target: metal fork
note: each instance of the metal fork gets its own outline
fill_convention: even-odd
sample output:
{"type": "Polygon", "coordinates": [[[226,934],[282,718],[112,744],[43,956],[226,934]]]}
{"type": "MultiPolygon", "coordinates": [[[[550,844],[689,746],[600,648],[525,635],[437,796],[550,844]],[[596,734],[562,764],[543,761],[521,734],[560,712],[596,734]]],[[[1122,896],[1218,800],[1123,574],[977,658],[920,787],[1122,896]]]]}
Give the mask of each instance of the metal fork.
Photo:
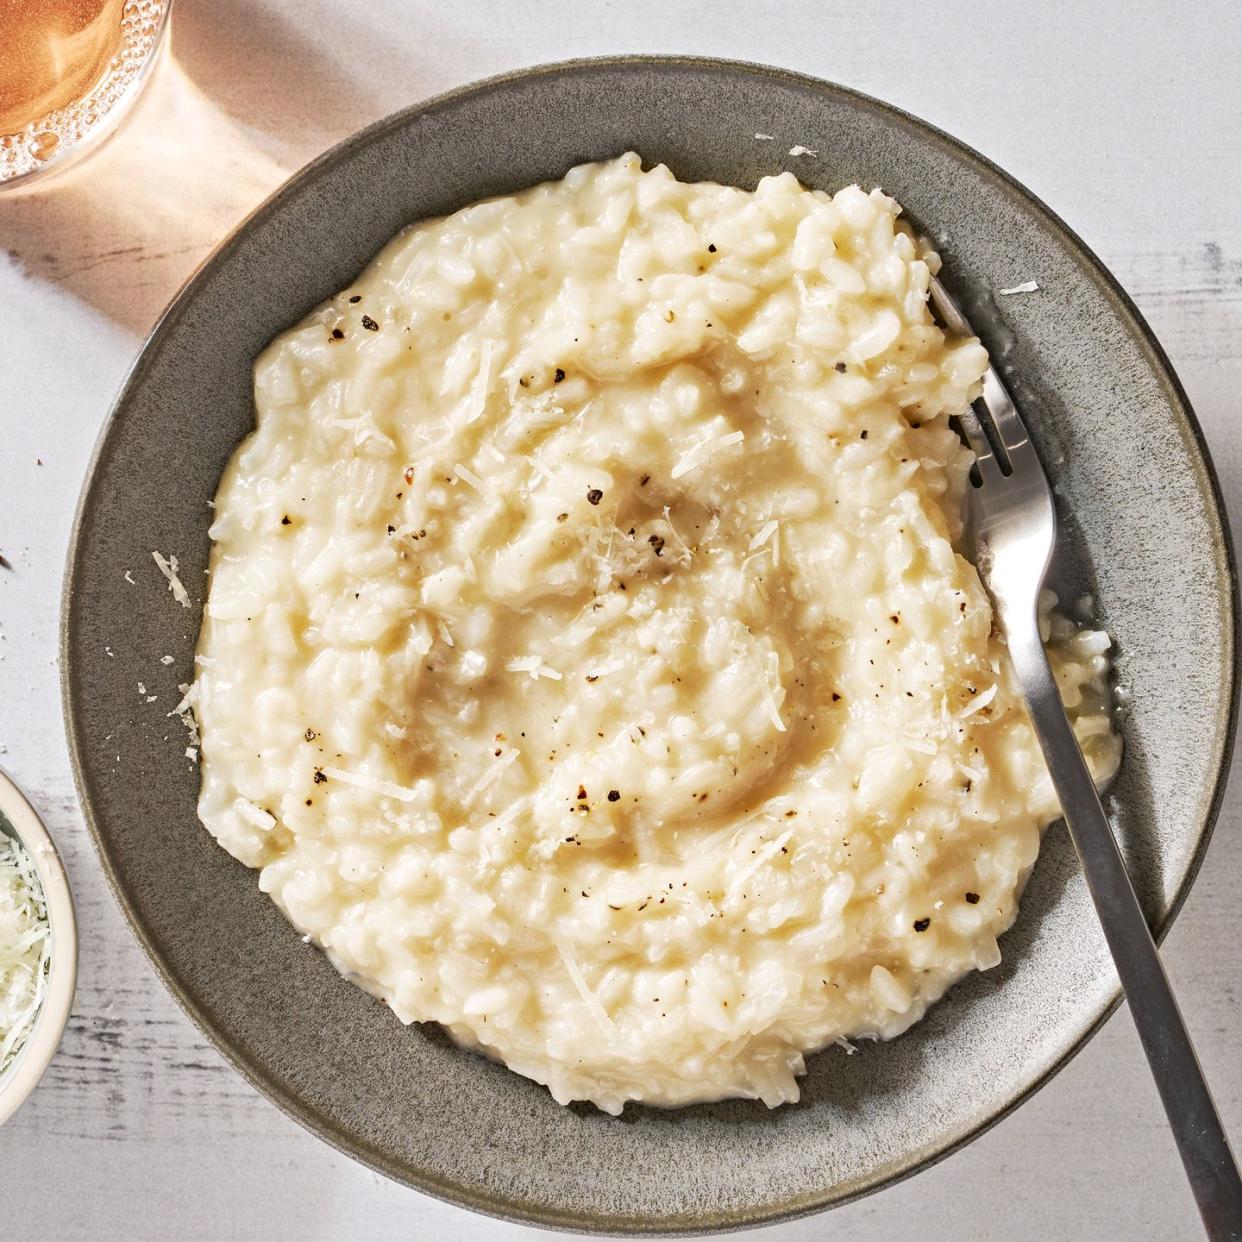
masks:
{"type": "MultiPolygon", "coordinates": [[[[1091,776],[1065,712],[1040,637],[1037,606],[1055,543],[1055,506],[1046,475],[1008,391],[991,366],[984,375],[982,399],[959,420],[977,460],[968,501],[968,524],[978,550],[978,567],[1006,637],[1012,662],[1056,792],[1181,1156],[1209,1239],[1242,1240],[1242,1180],[1190,1039],[1091,776]]],[[[937,278],[931,279],[931,299],[944,325],[956,336],[975,336],[967,320],[937,278]]]]}

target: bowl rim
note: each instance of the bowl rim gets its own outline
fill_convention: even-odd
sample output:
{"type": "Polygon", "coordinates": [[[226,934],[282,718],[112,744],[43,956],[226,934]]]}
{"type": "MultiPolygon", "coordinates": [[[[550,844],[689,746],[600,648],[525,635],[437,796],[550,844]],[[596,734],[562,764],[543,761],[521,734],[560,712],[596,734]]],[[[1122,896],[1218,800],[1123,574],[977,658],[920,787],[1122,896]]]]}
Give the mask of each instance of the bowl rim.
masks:
{"type": "Polygon", "coordinates": [[[91,512],[96,476],[102,470],[129,393],[142,381],[151,357],[193,298],[201,281],[288,197],[381,136],[464,99],[526,81],[609,70],[677,69],[759,77],[846,101],[875,113],[965,162],[1000,191],[1018,199],[1061,242],[1070,258],[1098,289],[1142,351],[1201,473],[1195,478],[1211,525],[1213,549],[1221,568],[1222,644],[1228,677],[1216,719],[1212,788],[1202,827],[1180,884],[1151,928],[1159,944],[1183,906],[1201,866],[1223,802],[1237,731],[1242,679],[1238,656],[1242,635],[1238,565],[1222,488],[1199,422],[1164,348],[1126,291],[1089,246],[1055,212],[1014,177],[960,139],[905,110],[854,88],[801,72],[742,59],[678,54],[635,53],[574,58],[532,65],[474,80],[408,105],[347,136],[296,171],[229,231],[187,278],[154,323],[125,376],[93,448],[72,523],[62,589],[59,637],[62,708],[74,778],[85,820],[104,876],[131,930],[174,999],[231,1066],[286,1115],[338,1151],[393,1180],[452,1205],[508,1221],[579,1234],[684,1236],[732,1232],[796,1219],[859,1199],[938,1163],[997,1124],[1038,1091],[1075,1057],[1118,1008],[1124,996],[1118,982],[1063,1051],[1049,1058],[1029,1084],[994,1111],[983,1110],[954,1133],[909,1152],[866,1177],[818,1193],[717,1213],[645,1219],[605,1217],[533,1204],[497,1192],[472,1190],[423,1169],[414,1175],[365,1142],[344,1137],[330,1120],[253,1065],[187,992],[171,968],[162,961],[107,853],[106,839],[96,819],[76,725],[77,710],[71,617],[80,554],[91,512]]]}
{"type": "Polygon", "coordinates": [[[32,860],[44,893],[52,939],[52,953],[47,988],[30,1034],[10,1067],[0,1075],[0,1127],[13,1115],[35,1089],[55,1055],[70,1017],[76,986],[78,951],[77,922],[73,897],[64,864],[51,835],[26,796],[4,770],[0,768],[0,811],[12,826],[20,843],[32,860]]]}

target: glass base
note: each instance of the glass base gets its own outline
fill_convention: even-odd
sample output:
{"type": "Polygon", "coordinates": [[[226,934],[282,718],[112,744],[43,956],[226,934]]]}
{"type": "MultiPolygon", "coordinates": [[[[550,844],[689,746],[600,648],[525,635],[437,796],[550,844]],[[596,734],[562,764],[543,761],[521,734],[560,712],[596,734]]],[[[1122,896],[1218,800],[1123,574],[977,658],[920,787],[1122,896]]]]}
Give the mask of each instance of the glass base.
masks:
{"type": "Polygon", "coordinates": [[[26,124],[19,132],[0,135],[0,191],[27,187],[72,164],[88,152],[97,148],[116,130],[150,77],[167,39],[172,0],[127,0],[122,13],[122,45],[99,81],[83,97],[64,108],[26,124]]]}

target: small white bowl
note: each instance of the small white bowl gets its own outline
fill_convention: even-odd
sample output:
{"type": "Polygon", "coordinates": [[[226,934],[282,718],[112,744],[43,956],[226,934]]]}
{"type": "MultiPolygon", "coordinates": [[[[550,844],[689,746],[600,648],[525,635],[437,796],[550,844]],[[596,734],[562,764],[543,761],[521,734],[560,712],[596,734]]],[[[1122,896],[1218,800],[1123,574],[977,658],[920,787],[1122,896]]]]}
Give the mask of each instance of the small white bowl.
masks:
{"type": "Polygon", "coordinates": [[[12,1063],[0,1076],[0,1126],[14,1113],[34,1089],[57,1051],[70,1014],[76,985],[78,942],[74,905],[65,869],[50,834],[18,787],[0,769],[0,832],[17,837],[32,859],[45,896],[52,941],[51,962],[47,988],[30,1035],[12,1063]]]}

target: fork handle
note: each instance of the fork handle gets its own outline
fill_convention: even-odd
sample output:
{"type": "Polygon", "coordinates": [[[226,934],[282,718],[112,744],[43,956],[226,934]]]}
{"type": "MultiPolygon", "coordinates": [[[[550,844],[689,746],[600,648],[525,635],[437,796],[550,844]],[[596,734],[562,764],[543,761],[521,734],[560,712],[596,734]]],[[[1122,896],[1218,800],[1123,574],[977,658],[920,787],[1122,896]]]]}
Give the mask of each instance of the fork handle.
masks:
{"type": "Polygon", "coordinates": [[[1036,624],[1009,627],[1010,652],[1053,783],[1170,1124],[1208,1237],[1216,1242],[1242,1240],[1242,1179],[1192,1044],[1093,781],[1061,701],[1036,624]]]}

